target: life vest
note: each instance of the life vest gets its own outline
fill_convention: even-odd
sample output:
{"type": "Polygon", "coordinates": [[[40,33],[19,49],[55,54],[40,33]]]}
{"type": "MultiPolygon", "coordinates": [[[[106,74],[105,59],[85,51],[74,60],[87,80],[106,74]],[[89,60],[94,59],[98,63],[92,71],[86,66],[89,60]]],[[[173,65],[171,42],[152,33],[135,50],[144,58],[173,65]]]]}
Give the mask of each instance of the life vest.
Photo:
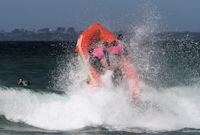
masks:
{"type": "MultiPolygon", "coordinates": [[[[106,49],[108,50],[109,54],[120,55],[123,53],[123,47],[120,45],[116,45],[118,46],[111,46],[106,49]]],[[[101,46],[97,48],[93,49],[92,55],[97,57],[97,58],[101,59],[105,57],[105,55],[103,51],[103,50],[105,46],[101,45],[103,46],[101,46]]]]}

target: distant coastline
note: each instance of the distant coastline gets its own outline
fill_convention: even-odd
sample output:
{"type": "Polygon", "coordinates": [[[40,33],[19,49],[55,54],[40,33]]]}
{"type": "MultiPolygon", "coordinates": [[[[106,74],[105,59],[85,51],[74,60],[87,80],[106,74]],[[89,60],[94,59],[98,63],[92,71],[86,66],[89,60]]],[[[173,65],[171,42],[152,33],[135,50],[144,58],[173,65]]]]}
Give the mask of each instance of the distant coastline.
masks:
{"type": "Polygon", "coordinates": [[[2,30],[0,32],[0,41],[67,41],[72,42],[77,40],[78,36],[79,33],[72,27],[70,27],[67,29],[64,27],[59,27],[55,29],[47,28],[45,28],[37,30],[32,30],[18,29],[14,29],[14,30],[10,32],[6,32],[2,30]]]}
{"type": "MultiPolygon", "coordinates": [[[[15,29],[10,32],[5,32],[7,31],[0,30],[0,41],[51,41],[49,42],[53,41],[53,42],[57,41],[61,41],[76,42],[78,38],[78,35],[82,32],[77,32],[74,27],[70,27],[66,29],[65,27],[57,27],[56,29],[46,28],[44,28],[36,30],[15,29]]],[[[153,34],[161,39],[167,40],[168,39],[185,39],[200,40],[200,32],[162,32],[160,33],[153,33],[153,34]]],[[[125,36],[125,37],[129,39],[135,35],[137,33],[132,33],[130,34],[124,31],[117,31],[119,32],[114,32],[116,35],[121,34],[125,36]]]]}

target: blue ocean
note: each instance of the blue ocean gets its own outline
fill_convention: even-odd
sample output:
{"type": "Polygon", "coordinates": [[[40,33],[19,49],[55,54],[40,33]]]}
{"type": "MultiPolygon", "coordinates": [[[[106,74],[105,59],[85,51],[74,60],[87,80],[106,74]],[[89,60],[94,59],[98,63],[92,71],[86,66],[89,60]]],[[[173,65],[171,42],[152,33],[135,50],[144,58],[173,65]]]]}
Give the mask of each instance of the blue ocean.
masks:
{"type": "Polygon", "coordinates": [[[105,80],[108,86],[93,90],[83,82],[86,73],[78,65],[76,57],[77,55],[74,50],[76,43],[72,42],[0,42],[0,134],[3,135],[103,135],[129,135],[133,134],[148,135],[191,135],[200,134],[200,62],[200,38],[198,38],[198,34],[185,32],[186,33],[163,33],[145,36],[140,37],[137,33],[130,35],[127,41],[130,58],[137,70],[140,79],[142,80],[144,87],[138,102],[133,102],[128,94],[126,89],[120,88],[113,88],[110,82],[109,73],[105,76],[105,80]],[[17,85],[18,78],[22,78],[30,81],[30,86],[24,87],[17,85]]]}

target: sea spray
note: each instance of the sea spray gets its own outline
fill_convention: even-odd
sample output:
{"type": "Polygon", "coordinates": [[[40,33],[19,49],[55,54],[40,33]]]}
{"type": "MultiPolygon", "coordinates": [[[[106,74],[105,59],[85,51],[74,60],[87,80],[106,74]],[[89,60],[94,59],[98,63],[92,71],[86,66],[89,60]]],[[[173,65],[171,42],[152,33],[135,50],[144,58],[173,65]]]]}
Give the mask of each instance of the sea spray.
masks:
{"type": "Polygon", "coordinates": [[[192,128],[200,128],[199,121],[200,107],[198,94],[198,87],[177,87],[168,89],[156,90],[147,86],[142,95],[137,103],[133,102],[124,89],[112,89],[98,88],[94,90],[84,87],[71,91],[68,95],[44,94],[28,91],[25,89],[3,88],[1,87],[0,101],[1,115],[5,116],[8,120],[16,122],[22,122],[37,127],[50,130],[69,130],[83,128],[89,126],[102,126],[118,130],[130,130],[136,128],[155,131],[168,130],[175,130],[187,127],[192,128]]]}

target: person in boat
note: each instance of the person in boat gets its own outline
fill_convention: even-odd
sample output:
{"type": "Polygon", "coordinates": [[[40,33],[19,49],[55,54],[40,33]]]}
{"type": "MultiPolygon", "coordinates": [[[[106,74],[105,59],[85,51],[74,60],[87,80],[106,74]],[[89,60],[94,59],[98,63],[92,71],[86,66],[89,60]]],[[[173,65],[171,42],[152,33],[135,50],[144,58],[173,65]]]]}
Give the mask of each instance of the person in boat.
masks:
{"type": "Polygon", "coordinates": [[[97,72],[102,75],[103,74],[107,71],[105,70],[109,70],[113,71],[112,79],[113,83],[115,86],[119,84],[119,83],[123,78],[123,74],[121,68],[121,61],[123,61],[124,54],[123,54],[124,52],[122,44],[121,45],[119,41],[114,41],[110,43],[106,42],[101,43],[97,43],[96,48],[91,48],[89,51],[89,63],[96,71],[97,72]]]}
{"type": "Polygon", "coordinates": [[[18,85],[22,86],[26,86],[25,87],[30,85],[30,81],[26,80],[24,80],[20,78],[18,81],[18,85]]]}
{"type": "Polygon", "coordinates": [[[114,81],[117,80],[121,80],[121,78],[127,83],[133,97],[137,97],[138,95],[139,90],[142,86],[139,78],[138,77],[136,70],[133,64],[131,64],[129,59],[126,54],[126,49],[121,38],[123,41],[123,34],[117,38],[115,35],[110,32],[105,28],[98,23],[95,23],[83,32],[81,34],[78,39],[78,41],[76,47],[76,51],[78,54],[78,62],[81,64],[79,65],[85,69],[86,69],[85,79],[83,80],[87,79],[87,83],[91,86],[93,87],[100,86],[100,87],[104,85],[104,83],[101,77],[102,73],[104,75],[107,70],[111,70],[113,71],[113,75],[112,77],[114,81]]]}

